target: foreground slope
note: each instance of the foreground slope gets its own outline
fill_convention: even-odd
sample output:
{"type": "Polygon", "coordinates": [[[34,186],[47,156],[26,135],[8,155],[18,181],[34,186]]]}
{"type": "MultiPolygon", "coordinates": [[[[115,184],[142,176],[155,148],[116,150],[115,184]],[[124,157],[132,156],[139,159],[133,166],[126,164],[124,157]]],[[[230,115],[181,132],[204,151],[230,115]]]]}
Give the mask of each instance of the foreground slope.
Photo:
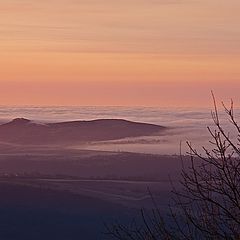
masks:
{"type": "Polygon", "coordinates": [[[56,191],[42,188],[20,185],[14,182],[10,183],[0,181],[0,239],[9,240],[51,240],[55,239],[60,240],[76,240],[81,239],[92,240],[99,239],[106,240],[106,237],[102,233],[104,229],[104,222],[117,218],[127,218],[129,210],[117,205],[97,199],[70,193],[67,191],[56,191]]]}

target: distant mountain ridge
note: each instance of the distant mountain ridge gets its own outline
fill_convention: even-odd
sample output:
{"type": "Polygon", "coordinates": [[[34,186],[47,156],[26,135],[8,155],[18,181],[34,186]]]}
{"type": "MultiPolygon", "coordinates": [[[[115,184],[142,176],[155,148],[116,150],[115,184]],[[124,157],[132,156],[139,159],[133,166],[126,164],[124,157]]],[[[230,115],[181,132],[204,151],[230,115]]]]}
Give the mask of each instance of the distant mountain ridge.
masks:
{"type": "Polygon", "coordinates": [[[158,133],[167,128],[161,126],[152,124],[128,121],[121,119],[102,119],[87,121],[74,121],[54,123],[39,123],[23,118],[17,118],[7,123],[0,125],[0,141],[3,142],[22,144],[42,145],[49,144],[71,144],[83,142],[115,140],[130,137],[150,136],[158,133]]]}

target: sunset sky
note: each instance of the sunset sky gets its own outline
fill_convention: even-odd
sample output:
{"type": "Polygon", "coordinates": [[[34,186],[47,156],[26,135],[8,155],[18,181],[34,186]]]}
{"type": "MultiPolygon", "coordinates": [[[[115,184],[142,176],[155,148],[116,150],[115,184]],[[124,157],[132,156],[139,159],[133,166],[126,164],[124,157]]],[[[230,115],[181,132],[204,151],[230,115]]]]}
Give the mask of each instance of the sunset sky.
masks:
{"type": "Polygon", "coordinates": [[[84,0],[0,0],[0,105],[135,105],[158,106],[205,106],[210,105],[210,90],[213,90],[218,97],[224,100],[232,97],[240,102],[240,0],[84,0]]]}

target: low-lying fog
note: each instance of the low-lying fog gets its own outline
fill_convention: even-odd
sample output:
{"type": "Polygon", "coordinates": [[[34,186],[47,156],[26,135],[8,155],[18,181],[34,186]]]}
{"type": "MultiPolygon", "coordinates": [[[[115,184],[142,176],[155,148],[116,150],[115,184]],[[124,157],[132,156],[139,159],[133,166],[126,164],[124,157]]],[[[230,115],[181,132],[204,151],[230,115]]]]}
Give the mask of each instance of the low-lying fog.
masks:
{"type": "MultiPolygon", "coordinates": [[[[75,146],[73,148],[79,149],[113,151],[122,151],[146,153],[169,154],[178,154],[180,150],[180,142],[182,142],[182,152],[187,151],[186,141],[190,141],[194,145],[198,147],[209,144],[210,137],[207,128],[207,126],[213,127],[211,116],[211,109],[173,108],[135,107],[43,107],[33,106],[31,107],[0,107],[0,118],[1,122],[6,122],[13,119],[13,118],[22,117],[41,122],[57,122],[79,120],[106,119],[110,119],[114,118],[123,119],[140,122],[151,123],[168,127],[170,128],[159,136],[144,137],[136,138],[129,138],[120,140],[99,142],[75,146]]],[[[220,116],[224,127],[228,122],[222,108],[220,111],[220,116]]],[[[235,114],[238,116],[240,115],[239,109],[235,114]]]]}

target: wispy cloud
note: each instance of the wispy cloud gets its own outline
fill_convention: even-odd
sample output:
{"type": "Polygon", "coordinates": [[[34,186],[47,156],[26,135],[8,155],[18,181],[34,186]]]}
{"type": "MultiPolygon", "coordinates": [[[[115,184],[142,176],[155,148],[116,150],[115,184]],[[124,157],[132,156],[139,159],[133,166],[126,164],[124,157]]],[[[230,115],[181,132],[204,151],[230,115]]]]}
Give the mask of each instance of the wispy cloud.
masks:
{"type": "MultiPolygon", "coordinates": [[[[20,0],[0,0],[0,53],[5,56],[0,58],[0,81],[17,80],[39,81],[43,79],[51,81],[69,81],[69,79],[77,81],[93,81],[97,79],[109,81],[156,81],[162,82],[187,81],[192,82],[214,80],[225,81],[230,80],[235,81],[239,80],[240,46],[240,17],[239,13],[240,1],[234,0],[118,0],[20,0]]],[[[155,97],[159,94],[155,92],[155,97]]]]}
{"type": "MultiPolygon", "coordinates": [[[[214,0],[209,3],[205,0],[200,1],[192,0],[124,0],[120,1],[106,0],[58,0],[46,1],[24,0],[20,1],[16,0],[2,0],[0,3],[0,10],[2,14],[0,22],[0,45],[13,45],[22,49],[26,50],[27,46],[37,46],[38,50],[44,48],[49,50],[68,51],[82,51],[139,52],[179,54],[183,51],[193,54],[194,50],[196,54],[203,53],[231,53],[238,52],[240,39],[240,32],[239,28],[240,18],[229,12],[229,1],[224,0],[220,3],[214,0]]],[[[236,7],[240,5],[232,0],[236,7]]],[[[233,5],[230,9],[234,9],[233,5]]]]}

